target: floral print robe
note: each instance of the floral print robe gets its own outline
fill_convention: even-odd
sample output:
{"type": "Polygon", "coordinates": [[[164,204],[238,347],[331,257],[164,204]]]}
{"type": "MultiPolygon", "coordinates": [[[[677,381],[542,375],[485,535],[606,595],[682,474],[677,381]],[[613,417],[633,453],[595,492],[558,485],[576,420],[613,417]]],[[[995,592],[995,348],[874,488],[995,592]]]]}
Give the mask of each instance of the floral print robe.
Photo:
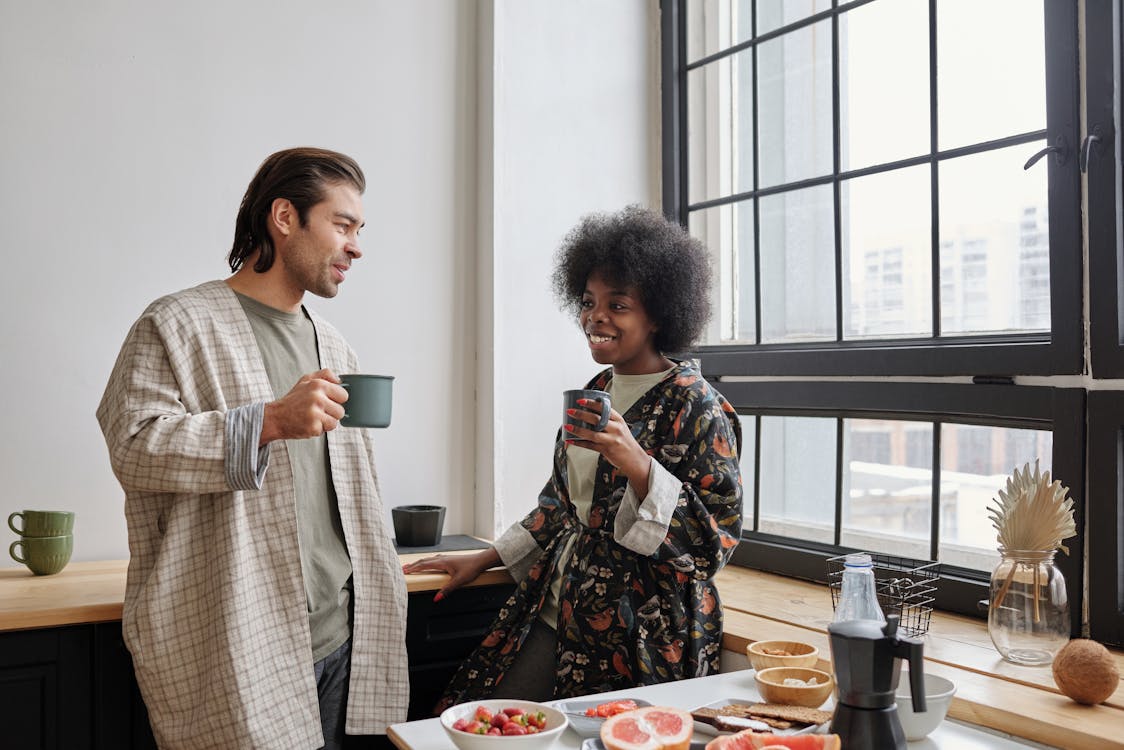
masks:
{"type": "MultiPolygon", "coordinates": [[[[623,415],[638,443],[682,484],[666,537],[655,554],[645,557],[616,543],[612,529],[628,480],[603,458],[599,460],[588,527],[579,521],[568,496],[566,446],[560,430],[555,447],[553,473],[535,508],[521,522],[542,551],[498,615],[485,639],[456,673],[436,709],[488,696],[510,667],[537,616],[568,540],[576,536],[562,580],[559,608],[555,698],[571,697],[718,673],[722,631],[722,611],[713,578],[730,557],[741,533],[742,488],[739,467],[740,423],[731,405],[688,363],[680,363],[623,415]]],[[[604,390],[613,376],[609,368],[585,387],[604,390]]]]}

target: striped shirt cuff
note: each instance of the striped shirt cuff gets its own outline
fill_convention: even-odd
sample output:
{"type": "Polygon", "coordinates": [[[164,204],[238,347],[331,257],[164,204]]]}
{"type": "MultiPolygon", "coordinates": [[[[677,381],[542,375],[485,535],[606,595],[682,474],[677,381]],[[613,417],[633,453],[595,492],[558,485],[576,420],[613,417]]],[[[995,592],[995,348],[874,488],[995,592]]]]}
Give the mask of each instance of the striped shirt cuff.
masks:
{"type": "Polygon", "coordinates": [[[494,546],[509,573],[515,581],[521,581],[529,573],[530,569],[541,554],[542,550],[530,532],[519,523],[515,523],[498,539],[494,542],[494,546]]]}
{"type": "Polygon", "coordinates": [[[269,444],[258,447],[263,426],[265,401],[231,409],[227,413],[225,424],[225,472],[228,485],[235,490],[254,490],[261,489],[269,460],[269,444]]]}
{"type": "Polygon", "coordinates": [[[649,474],[649,490],[643,502],[639,501],[631,484],[627,486],[614,523],[614,538],[616,542],[628,549],[642,555],[653,555],[665,540],[674,510],[677,506],[682,483],[657,461],[651,460],[649,474]]]}

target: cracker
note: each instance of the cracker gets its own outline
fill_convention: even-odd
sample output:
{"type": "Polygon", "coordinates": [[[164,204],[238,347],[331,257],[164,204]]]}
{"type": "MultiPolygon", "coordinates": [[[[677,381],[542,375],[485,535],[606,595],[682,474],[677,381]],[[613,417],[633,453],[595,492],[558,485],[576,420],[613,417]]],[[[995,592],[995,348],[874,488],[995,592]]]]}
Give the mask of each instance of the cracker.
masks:
{"type": "Polygon", "coordinates": [[[750,706],[748,710],[748,715],[754,718],[771,718],[809,725],[818,725],[830,721],[833,715],[831,712],[800,706],[761,703],[750,706]]]}

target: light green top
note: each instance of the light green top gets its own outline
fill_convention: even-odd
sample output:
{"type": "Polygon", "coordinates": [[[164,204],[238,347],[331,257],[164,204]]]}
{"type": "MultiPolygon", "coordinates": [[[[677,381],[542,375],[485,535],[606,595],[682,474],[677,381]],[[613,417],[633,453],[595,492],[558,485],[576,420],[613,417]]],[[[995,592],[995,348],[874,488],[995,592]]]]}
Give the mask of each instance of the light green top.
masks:
{"type": "MultiPolygon", "coordinates": [[[[581,523],[588,525],[589,516],[592,506],[597,464],[601,456],[598,452],[571,444],[567,449],[567,477],[570,500],[574,504],[577,517],[581,523]]],[[[648,391],[662,380],[674,367],[661,372],[639,375],[623,375],[615,373],[607,388],[614,410],[623,415],[648,391]]],[[[565,565],[576,537],[572,537],[562,555],[540,611],[540,619],[552,628],[556,628],[562,581],[566,572],[565,565]]]]}
{"type": "MultiPolygon", "coordinates": [[[[326,436],[316,438],[285,441],[294,477],[301,565],[305,587],[314,662],[330,654],[347,640],[350,634],[351,561],[346,548],[334,487],[331,479],[326,436]]],[[[294,313],[278,310],[239,294],[238,299],[248,318],[258,344],[269,380],[276,398],[284,397],[302,376],[320,370],[314,325],[304,310],[294,313]]]]}

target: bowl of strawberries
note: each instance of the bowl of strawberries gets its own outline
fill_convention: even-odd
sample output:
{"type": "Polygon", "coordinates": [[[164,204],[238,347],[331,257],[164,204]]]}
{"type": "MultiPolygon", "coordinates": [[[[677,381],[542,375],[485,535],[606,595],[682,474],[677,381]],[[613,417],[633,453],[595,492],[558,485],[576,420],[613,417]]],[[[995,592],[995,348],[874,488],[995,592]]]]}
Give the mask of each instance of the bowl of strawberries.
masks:
{"type": "Polygon", "coordinates": [[[542,703],[518,700],[491,699],[464,703],[447,708],[440,716],[440,722],[453,743],[461,750],[543,750],[552,746],[567,726],[567,717],[555,708],[542,703]]]}

